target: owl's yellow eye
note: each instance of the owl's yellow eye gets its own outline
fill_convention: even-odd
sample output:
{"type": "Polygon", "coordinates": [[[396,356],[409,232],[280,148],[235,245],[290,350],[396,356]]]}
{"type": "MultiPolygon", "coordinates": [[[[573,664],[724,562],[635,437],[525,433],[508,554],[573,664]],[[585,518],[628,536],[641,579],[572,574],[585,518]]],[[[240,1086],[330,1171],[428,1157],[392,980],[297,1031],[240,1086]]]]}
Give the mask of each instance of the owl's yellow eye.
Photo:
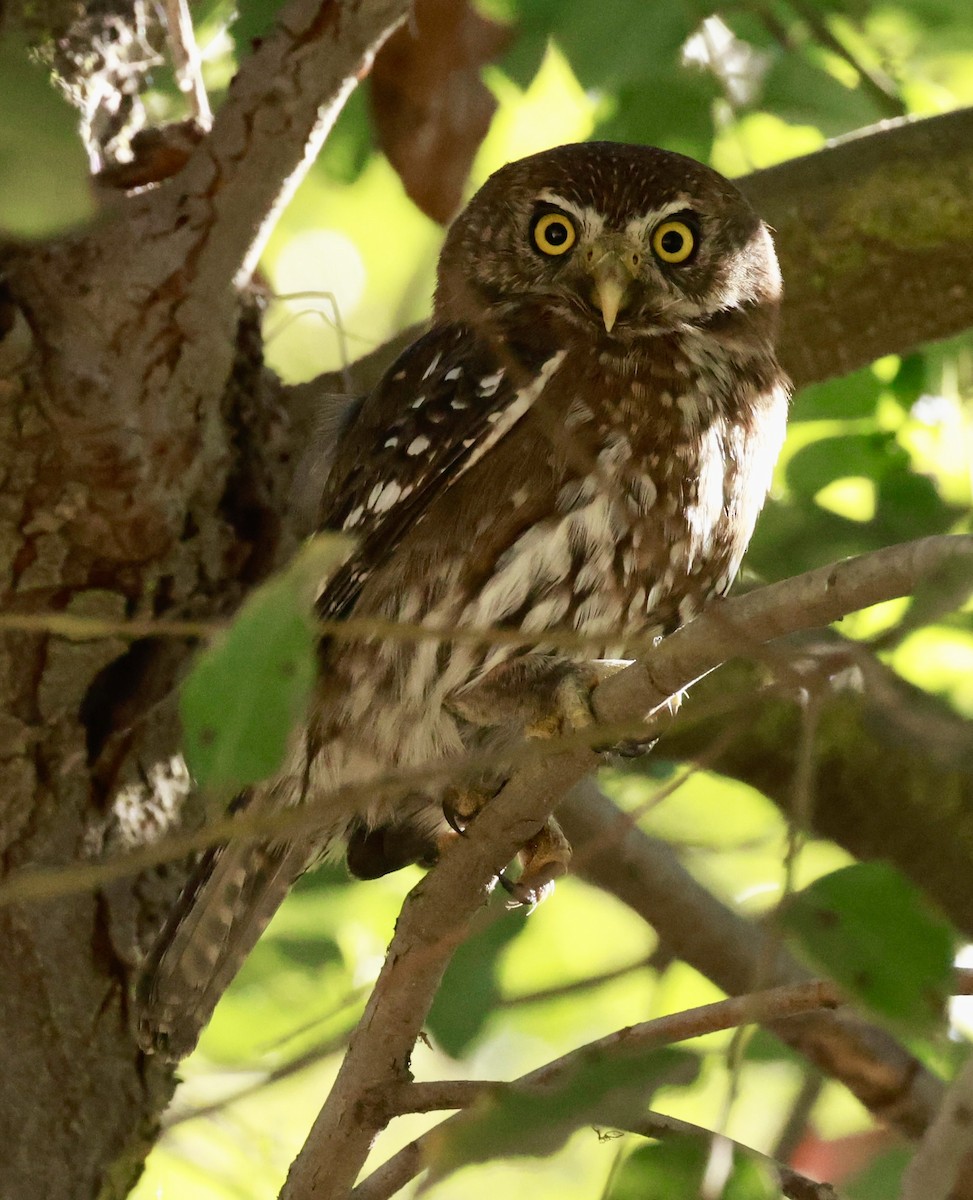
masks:
{"type": "Polygon", "coordinates": [[[652,249],[658,259],[667,264],[678,265],[686,262],[694,253],[697,243],[696,232],[683,220],[664,220],[653,232],[651,240],[652,249]]]}
{"type": "Polygon", "coordinates": [[[570,219],[560,213],[547,213],[536,219],[531,228],[532,239],[536,248],[546,255],[559,256],[570,250],[576,241],[576,230],[570,219]]]}

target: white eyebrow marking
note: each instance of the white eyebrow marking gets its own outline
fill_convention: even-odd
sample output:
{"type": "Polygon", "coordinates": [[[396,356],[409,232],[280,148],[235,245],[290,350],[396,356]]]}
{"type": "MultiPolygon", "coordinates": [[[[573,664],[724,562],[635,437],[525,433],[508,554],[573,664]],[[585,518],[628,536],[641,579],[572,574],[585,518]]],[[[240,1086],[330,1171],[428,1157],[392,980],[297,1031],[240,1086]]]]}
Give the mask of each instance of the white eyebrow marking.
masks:
{"type": "Polygon", "coordinates": [[[629,221],[625,228],[625,233],[636,236],[642,236],[650,229],[672,214],[686,210],[695,210],[697,205],[693,198],[687,194],[683,194],[660,208],[650,211],[629,221]]]}
{"type": "Polygon", "coordinates": [[[543,189],[535,195],[535,201],[549,203],[575,216],[587,236],[596,236],[604,228],[604,216],[594,208],[587,206],[582,206],[564,197],[550,189],[543,189]]]}

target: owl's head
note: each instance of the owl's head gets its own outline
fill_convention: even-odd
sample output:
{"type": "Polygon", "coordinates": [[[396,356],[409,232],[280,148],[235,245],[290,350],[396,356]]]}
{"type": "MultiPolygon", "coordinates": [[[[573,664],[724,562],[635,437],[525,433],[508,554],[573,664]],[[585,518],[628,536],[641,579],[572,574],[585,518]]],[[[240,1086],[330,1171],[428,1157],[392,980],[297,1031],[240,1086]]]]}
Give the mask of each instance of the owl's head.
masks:
{"type": "Polygon", "coordinates": [[[451,226],[440,260],[436,305],[441,318],[462,321],[474,313],[494,313],[500,320],[540,318],[587,332],[601,342],[622,342],[705,324],[735,312],[764,313],[771,322],[780,296],[780,274],[770,235],[743,195],[725,177],[687,157],[655,148],[609,143],[564,145],[506,165],[490,177],[451,226]]]}

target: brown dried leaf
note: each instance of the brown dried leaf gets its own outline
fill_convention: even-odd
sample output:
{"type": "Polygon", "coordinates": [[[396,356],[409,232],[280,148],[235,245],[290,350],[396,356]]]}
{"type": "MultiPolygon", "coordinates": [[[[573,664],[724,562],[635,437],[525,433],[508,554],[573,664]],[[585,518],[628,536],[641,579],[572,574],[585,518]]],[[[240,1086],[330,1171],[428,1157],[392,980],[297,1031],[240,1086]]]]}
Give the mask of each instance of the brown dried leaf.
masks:
{"type": "Polygon", "coordinates": [[[480,77],[481,67],[499,56],[508,44],[513,30],[480,16],[466,0],[416,0],[412,20],[391,36],[377,56],[371,75],[371,105],[379,144],[402,179],[407,193],[420,209],[439,223],[446,224],[461,206],[464,185],[475,154],[488,129],[496,104],[480,77]]]}

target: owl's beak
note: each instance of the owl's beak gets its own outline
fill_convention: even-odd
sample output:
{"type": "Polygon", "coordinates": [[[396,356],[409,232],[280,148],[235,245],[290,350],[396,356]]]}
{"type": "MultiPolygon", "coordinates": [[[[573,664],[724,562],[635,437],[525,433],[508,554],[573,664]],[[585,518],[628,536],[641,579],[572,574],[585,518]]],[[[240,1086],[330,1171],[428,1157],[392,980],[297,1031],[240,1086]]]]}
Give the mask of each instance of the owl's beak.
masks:
{"type": "Polygon", "coordinates": [[[594,285],[594,298],[601,312],[606,331],[610,333],[615,325],[619,311],[623,309],[630,296],[630,290],[635,278],[637,259],[633,253],[616,244],[606,244],[599,239],[587,251],[587,266],[594,285]]]}

